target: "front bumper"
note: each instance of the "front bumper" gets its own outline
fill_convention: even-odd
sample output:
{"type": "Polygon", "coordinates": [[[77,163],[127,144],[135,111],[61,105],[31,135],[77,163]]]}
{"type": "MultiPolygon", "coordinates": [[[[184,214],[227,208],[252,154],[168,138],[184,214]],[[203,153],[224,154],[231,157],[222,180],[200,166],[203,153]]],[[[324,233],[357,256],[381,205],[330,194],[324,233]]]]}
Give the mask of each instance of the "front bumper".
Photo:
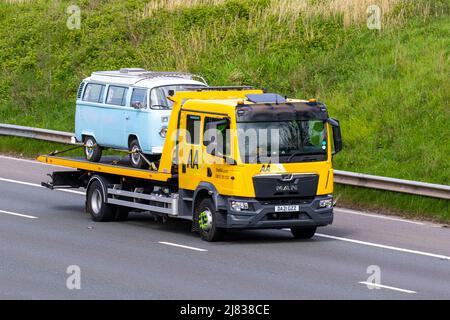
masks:
{"type": "Polygon", "coordinates": [[[318,196],[313,199],[308,200],[297,198],[270,200],[260,200],[244,198],[239,198],[231,197],[227,199],[227,206],[226,213],[222,214],[222,221],[219,222],[220,227],[231,229],[253,229],[276,228],[305,227],[315,227],[328,225],[333,222],[333,208],[319,208],[319,204],[320,200],[332,198],[332,196],[318,196]],[[281,213],[275,212],[275,205],[299,205],[299,212],[281,213]],[[231,201],[245,201],[249,203],[249,210],[243,211],[234,211],[231,207],[231,201]]]}

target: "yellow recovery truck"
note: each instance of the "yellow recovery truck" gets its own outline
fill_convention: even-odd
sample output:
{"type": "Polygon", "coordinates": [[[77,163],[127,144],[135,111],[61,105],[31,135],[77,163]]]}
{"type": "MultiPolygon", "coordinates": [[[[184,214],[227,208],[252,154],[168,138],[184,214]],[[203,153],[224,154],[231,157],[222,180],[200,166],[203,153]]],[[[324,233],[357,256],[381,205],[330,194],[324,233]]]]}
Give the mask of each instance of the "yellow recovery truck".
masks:
{"type": "Polygon", "coordinates": [[[325,105],[314,100],[305,101],[286,98],[247,87],[208,87],[179,92],[168,98],[174,102],[163,149],[159,159],[152,159],[149,170],[133,168],[125,162],[105,158],[101,163],[94,163],[81,159],[48,155],[39,156],[38,160],[45,163],[77,169],[69,171],[55,172],[51,175],[52,181],[41,184],[51,189],[62,188],[86,188],[86,211],[90,213],[94,221],[124,220],[133,209],[165,218],[179,218],[192,220],[192,229],[199,232],[203,240],[218,241],[227,229],[290,228],[295,238],[311,238],[318,227],[331,224],[333,220],[333,179],[332,156],[341,150],[342,144],[339,122],[329,117],[325,105]]]}

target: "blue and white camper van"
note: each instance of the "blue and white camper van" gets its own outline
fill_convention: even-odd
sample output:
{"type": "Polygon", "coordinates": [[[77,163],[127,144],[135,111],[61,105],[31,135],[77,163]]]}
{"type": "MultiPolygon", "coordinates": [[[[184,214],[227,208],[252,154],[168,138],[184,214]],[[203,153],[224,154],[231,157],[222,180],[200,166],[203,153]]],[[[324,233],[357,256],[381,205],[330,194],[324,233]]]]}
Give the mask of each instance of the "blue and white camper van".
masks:
{"type": "Polygon", "coordinates": [[[207,86],[206,82],[202,77],[186,73],[170,72],[154,72],[136,68],[130,68],[116,71],[101,71],[92,73],[92,75],[81,82],[77,94],[75,124],[75,139],[85,145],[84,150],[86,159],[95,162],[100,161],[103,148],[110,148],[127,150],[131,151],[130,158],[132,165],[137,168],[144,168],[146,163],[140,153],[151,156],[161,154],[172,106],[172,102],[166,98],[178,91],[182,91],[188,88],[203,87],[207,86]]]}

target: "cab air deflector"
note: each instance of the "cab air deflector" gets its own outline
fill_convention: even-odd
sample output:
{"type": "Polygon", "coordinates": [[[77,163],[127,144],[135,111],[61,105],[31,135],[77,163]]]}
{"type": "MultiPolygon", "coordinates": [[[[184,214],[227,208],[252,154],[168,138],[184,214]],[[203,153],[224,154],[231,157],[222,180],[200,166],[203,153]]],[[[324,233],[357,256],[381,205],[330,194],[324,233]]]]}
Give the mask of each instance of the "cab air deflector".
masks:
{"type": "Polygon", "coordinates": [[[258,122],[271,121],[269,122],[278,121],[307,120],[322,120],[324,121],[328,119],[328,113],[326,108],[323,104],[312,105],[301,102],[297,102],[295,103],[289,103],[271,104],[273,103],[240,105],[236,107],[236,114],[237,122],[258,122]]]}

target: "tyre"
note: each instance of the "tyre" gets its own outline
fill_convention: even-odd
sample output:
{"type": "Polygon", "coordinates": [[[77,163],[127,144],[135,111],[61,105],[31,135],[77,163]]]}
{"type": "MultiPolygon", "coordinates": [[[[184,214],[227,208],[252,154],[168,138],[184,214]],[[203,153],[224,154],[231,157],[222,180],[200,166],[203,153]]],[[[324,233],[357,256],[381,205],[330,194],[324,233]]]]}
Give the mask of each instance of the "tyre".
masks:
{"type": "Polygon", "coordinates": [[[304,228],[298,227],[292,227],[291,230],[291,232],[296,239],[309,239],[313,237],[315,233],[317,228],[315,227],[304,228]]]}
{"type": "Polygon", "coordinates": [[[116,209],[115,221],[126,221],[128,217],[130,210],[129,208],[120,206],[117,206],[116,209]]]}
{"type": "Polygon", "coordinates": [[[89,188],[87,195],[87,199],[86,203],[87,207],[87,211],[91,216],[93,221],[100,222],[106,222],[114,220],[116,216],[116,208],[113,206],[105,203],[103,187],[99,181],[94,181],[89,188]]]}
{"type": "Polygon", "coordinates": [[[90,136],[88,136],[84,138],[84,152],[86,160],[93,162],[97,162],[100,161],[102,154],[102,148],[97,144],[95,139],[90,136]]]}
{"type": "Polygon", "coordinates": [[[196,215],[195,213],[196,221],[200,234],[201,238],[206,241],[212,242],[222,240],[225,230],[217,227],[217,217],[218,213],[216,212],[215,207],[213,202],[211,198],[206,198],[201,201],[196,209],[196,215]]]}
{"type": "Polygon", "coordinates": [[[134,139],[130,142],[129,146],[130,156],[130,161],[131,163],[134,168],[144,169],[147,165],[147,163],[137,151],[140,151],[141,149],[139,145],[138,139],[134,139]]]}

